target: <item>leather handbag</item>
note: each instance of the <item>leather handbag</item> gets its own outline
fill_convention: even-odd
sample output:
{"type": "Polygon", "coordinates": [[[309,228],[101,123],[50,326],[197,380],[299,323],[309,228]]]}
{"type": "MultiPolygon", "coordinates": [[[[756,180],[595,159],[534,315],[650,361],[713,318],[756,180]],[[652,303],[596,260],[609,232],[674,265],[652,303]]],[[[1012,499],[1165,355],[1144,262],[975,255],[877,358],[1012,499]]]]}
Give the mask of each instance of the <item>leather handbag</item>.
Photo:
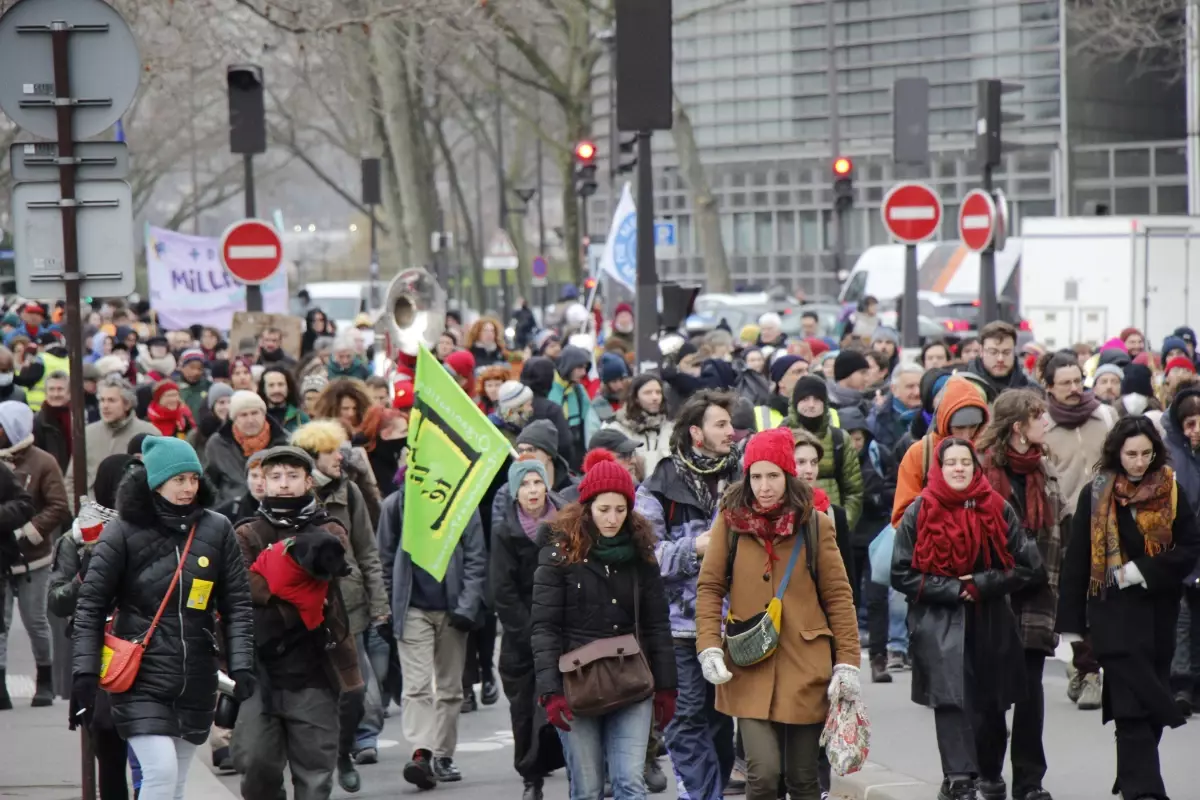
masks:
{"type": "Polygon", "coordinates": [[[595,640],[560,656],[559,668],[563,678],[564,696],[572,713],[584,717],[603,715],[649,698],[654,692],[655,682],[647,660],[640,646],[640,581],[635,571],[635,588],[634,605],[635,633],[595,640]]]}
{"type": "Polygon", "coordinates": [[[195,536],[197,526],[193,525],[167,591],[148,630],[139,638],[132,641],[122,639],[106,629],[102,651],[100,675],[100,687],[111,694],[123,693],[131,688],[137,676],[144,653],[177,585],[195,536]]]}

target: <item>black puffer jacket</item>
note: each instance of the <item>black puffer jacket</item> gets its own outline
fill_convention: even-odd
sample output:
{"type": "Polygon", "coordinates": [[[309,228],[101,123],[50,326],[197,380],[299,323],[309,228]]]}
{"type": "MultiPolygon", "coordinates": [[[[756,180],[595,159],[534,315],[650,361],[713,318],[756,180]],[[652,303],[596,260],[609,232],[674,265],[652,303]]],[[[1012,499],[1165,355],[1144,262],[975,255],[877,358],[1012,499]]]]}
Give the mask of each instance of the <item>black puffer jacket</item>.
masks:
{"type": "Polygon", "coordinates": [[[543,525],[537,537],[541,548],[534,577],[531,638],[538,695],[561,694],[563,690],[558,664],[561,655],[596,640],[635,633],[635,585],[640,587],[640,643],[654,677],[656,690],[675,690],[677,675],[665,594],[657,563],[640,561],[627,566],[607,567],[593,558],[569,565],[563,558],[557,534],[553,534],[549,526],[543,525]]]}
{"type": "MultiPolygon", "coordinates": [[[[230,521],[208,509],[199,518],[192,547],[177,586],[144,655],[136,681],[128,692],[112,696],[114,722],[123,739],[138,735],[166,735],[201,745],[207,738],[214,716],[217,682],[217,646],[214,616],[219,613],[223,624],[224,650],[230,672],[254,669],[253,616],[246,568],[230,521]],[[202,608],[189,608],[189,598],[204,587],[203,580],[212,583],[202,608]]],[[[145,633],[168,589],[188,533],[168,527],[155,512],[154,495],[141,470],[124,479],[118,491],[118,520],[108,523],[94,548],[75,610],[73,674],[99,674],[106,615],[115,608],[114,634],[129,641],[145,633]]],[[[214,500],[204,482],[196,503],[207,508],[214,500]]]]}
{"type": "MultiPolygon", "coordinates": [[[[491,549],[488,582],[489,605],[493,608],[505,634],[501,643],[501,672],[505,671],[505,648],[521,656],[522,663],[531,660],[529,638],[535,572],[538,566],[540,547],[526,535],[520,523],[515,500],[511,497],[507,482],[497,490],[491,509],[491,549]]],[[[568,501],[552,491],[547,497],[547,502],[555,509],[562,508],[568,501]]]]}

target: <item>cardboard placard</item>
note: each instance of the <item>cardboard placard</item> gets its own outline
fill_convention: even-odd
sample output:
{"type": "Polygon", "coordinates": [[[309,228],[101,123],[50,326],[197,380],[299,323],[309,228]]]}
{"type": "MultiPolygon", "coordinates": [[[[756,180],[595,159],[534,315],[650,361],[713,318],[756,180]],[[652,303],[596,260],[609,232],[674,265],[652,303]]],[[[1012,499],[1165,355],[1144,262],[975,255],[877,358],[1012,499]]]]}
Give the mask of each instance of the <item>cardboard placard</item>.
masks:
{"type": "Polygon", "coordinates": [[[233,319],[228,340],[231,355],[237,354],[240,342],[245,338],[257,340],[263,331],[269,328],[276,328],[283,332],[282,349],[293,358],[299,358],[304,324],[302,319],[293,315],[259,312],[236,311],[233,315],[233,319]]]}

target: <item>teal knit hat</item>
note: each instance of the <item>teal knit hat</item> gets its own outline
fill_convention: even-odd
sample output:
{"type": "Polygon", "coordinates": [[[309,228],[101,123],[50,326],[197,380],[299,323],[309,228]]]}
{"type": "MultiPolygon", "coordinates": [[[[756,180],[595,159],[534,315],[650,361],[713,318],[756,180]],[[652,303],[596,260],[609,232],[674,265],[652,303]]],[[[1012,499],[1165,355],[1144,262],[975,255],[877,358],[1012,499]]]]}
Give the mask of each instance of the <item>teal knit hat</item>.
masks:
{"type": "Polygon", "coordinates": [[[148,436],[142,442],[143,461],[147,474],[147,480],[150,488],[156,489],[174,476],[191,472],[201,476],[203,468],[193,447],[185,441],[174,437],[148,436]]]}

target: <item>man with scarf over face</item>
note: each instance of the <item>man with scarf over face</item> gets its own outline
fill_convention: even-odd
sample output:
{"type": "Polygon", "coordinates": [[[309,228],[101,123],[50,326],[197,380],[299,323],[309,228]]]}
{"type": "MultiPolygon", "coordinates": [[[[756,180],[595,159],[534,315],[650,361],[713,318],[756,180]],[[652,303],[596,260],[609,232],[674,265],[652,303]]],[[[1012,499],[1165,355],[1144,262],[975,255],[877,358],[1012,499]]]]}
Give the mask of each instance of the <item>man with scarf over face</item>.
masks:
{"type": "MultiPolygon", "coordinates": [[[[1047,409],[1050,419],[1045,439],[1049,461],[1056,470],[1067,513],[1073,515],[1081,489],[1092,480],[1095,465],[1100,459],[1105,439],[1116,420],[1116,412],[1096,399],[1092,393],[1084,389],[1082,372],[1073,353],[1061,352],[1052,356],[1043,367],[1043,381],[1047,391],[1047,409]]],[[[1100,709],[1102,685],[1099,665],[1093,656],[1089,642],[1085,640],[1072,643],[1074,668],[1068,688],[1068,696],[1083,710],[1100,709]]],[[[1069,529],[1069,521],[1064,523],[1064,529],[1069,529]]]]}
{"type": "Polygon", "coordinates": [[[732,419],[736,398],[728,393],[703,390],[691,395],[681,410],[671,437],[671,456],[660,461],[651,476],[637,489],[635,509],[653,525],[658,541],[655,551],[666,589],[678,676],[677,712],[665,731],[667,746],[676,775],[680,796],[695,800],[714,800],[722,797],[734,763],[733,720],[715,710],[715,689],[704,679],[695,644],[697,581],[702,560],[709,543],[712,523],[721,494],[727,486],[741,478],[740,454],[735,446],[732,419]]]}
{"type": "Polygon", "coordinates": [[[847,433],[838,426],[836,413],[828,410],[829,397],[827,382],[816,376],[806,376],[798,380],[793,390],[792,407],[786,422],[787,428],[804,428],[820,439],[824,450],[817,485],[827,493],[833,503],[845,508],[851,530],[857,525],[863,509],[863,482],[856,451],[847,433]]]}
{"type": "MultiPolygon", "coordinates": [[[[353,638],[349,634],[347,617],[336,578],[331,581],[322,606],[323,618],[314,627],[311,598],[295,584],[282,585],[270,575],[252,570],[249,578],[254,607],[259,685],[239,709],[232,746],[235,766],[242,772],[241,795],[247,800],[275,800],[283,787],[284,766],[289,766],[296,800],[313,800],[330,797],[338,755],[339,695],[361,690],[363,684],[353,638]]],[[[334,535],[348,552],[351,546],[345,529],[325,512],[314,494],[314,461],[302,449],[278,445],[261,456],[267,487],[256,519],[240,526],[236,532],[246,565],[252,569],[267,548],[288,539],[301,540],[334,535]]]]}

